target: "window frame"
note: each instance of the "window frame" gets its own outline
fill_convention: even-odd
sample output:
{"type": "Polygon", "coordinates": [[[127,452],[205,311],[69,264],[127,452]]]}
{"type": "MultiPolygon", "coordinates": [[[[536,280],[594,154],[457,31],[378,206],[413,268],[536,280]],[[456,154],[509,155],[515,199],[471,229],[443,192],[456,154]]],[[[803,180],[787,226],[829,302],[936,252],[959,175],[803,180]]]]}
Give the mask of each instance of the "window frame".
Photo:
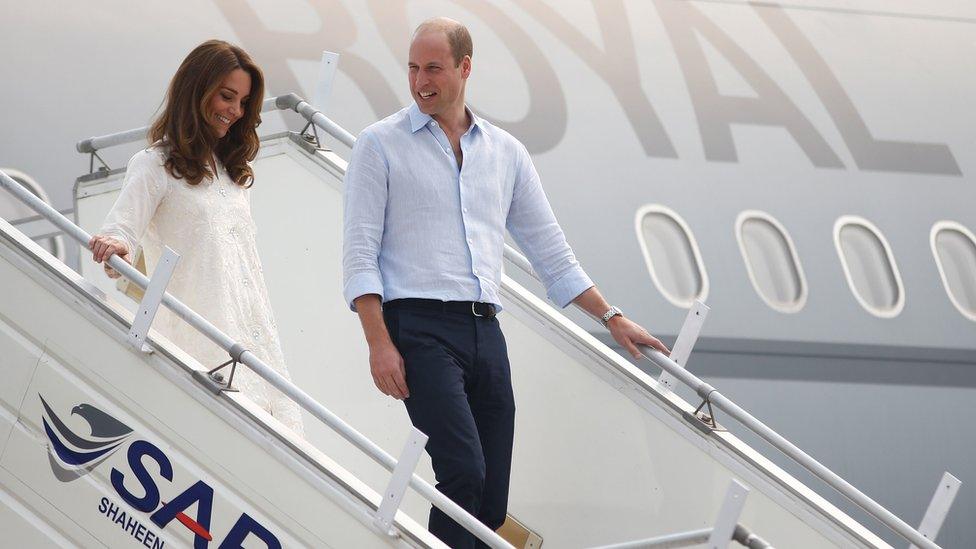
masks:
{"type": "Polygon", "coordinates": [[[976,235],[965,226],[958,222],[949,220],[940,220],[933,224],[930,234],[929,242],[933,257],[937,267],[944,290],[955,308],[966,318],[972,321],[976,322],[976,313],[972,313],[966,310],[959,302],[949,287],[949,283],[941,260],[938,251],[936,239],[938,233],[944,230],[954,230],[962,234],[966,237],[976,246],[976,235]]]}
{"type": "Polygon", "coordinates": [[[735,223],[735,235],[743,261],[745,265],[748,277],[757,295],[772,309],[778,312],[789,314],[800,312],[806,305],[809,291],[805,274],[792,237],[785,227],[775,218],[767,212],[759,210],[744,210],[737,217],[735,223]],[[769,300],[760,288],[746,250],[743,235],[744,223],[752,218],[768,222],[778,231],[785,241],[789,250],[790,256],[799,279],[799,295],[795,303],[788,306],[784,306],[769,300]]]}
{"type": "Polygon", "coordinates": [[[886,238],[877,226],[865,218],[854,215],[845,215],[840,217],[835,221],[833,229],[833,237],[835,246],[849,289],[859,304],[869,313],[879,318],[889,319],[897,317],[903,310],[906,300],[905,288],[892,250],[886,238]],[[879,310],[868,303],[861,295],[855,285],[846,258],[840,238],[841,230],[848,225],[858,225],[870,231],[878,240],[881,244],[895,279],[897,292],[897,299],[891,310],[879,310]]]}
{"type": "Polygon", "coordinates": [[[708,296],[710,287],[706,267],[701,255],[697,241],[689,226],[681,216],[672,209],[660,204],[647,204],[638,208],[635,215],[635,230],[640,248],[648,271],[655,286],[667,301],[679,308],[687,309],[693,306],[696,301],[705,302],[708,296]],[[666,216],[676,223],[683,232],[690,245],[694,262],[698,270],[701,281],[701,288],[698,294],[689,300],[682,300],[663,287],[654,268],[644,235],[642,225],[643,219],[649,214],[661,214],[666,216]]]}

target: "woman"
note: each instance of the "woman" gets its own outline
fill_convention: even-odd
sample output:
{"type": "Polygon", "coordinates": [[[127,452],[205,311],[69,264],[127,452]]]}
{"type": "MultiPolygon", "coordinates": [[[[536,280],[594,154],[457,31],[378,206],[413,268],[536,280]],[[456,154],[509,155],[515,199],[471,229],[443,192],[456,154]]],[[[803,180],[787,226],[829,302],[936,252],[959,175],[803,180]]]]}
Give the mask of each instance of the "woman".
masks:
{"type": "MultiPolygon", "coordinates": [[[[288,377],[257,251],[249,195],[253,174],[250,164],[260,147],[257,131],[264,92],[263,74],[245,51],[224,41],[212,40],[201,44],[186,57],[170,83],[165,109],[149,130],[150,147],[130,158],[121,193],[99,233],[89,243],[95,262],[103,262],[113,253],[127,260],[141,242],[148,272],[152,271],[165,245],[182,255],[167,290],[284,376],[288,377]]],[[[304,434],[299,407],[244,366],[237,369],[233,385],[299,435],[304,434]]],[[[154,327],[205,366],[215,366],[227,360],[227,353],[168,310],[160,309],[154,327]]],[[[113,278],[120,276],[105,263],[105,271],[113,278]]]]}

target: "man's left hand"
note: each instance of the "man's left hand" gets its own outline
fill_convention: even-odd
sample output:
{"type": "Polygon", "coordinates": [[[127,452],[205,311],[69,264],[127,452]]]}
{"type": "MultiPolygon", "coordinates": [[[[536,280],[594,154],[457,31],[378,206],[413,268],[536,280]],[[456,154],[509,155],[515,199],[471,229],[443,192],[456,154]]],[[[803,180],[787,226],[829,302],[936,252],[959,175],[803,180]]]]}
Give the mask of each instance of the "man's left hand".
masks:
{"type": "Polygon", "coordinates": [[[666,355],[670,355],[670,350],[659,340],[646,331],[644,328],[619,314],[608,321],[608,328],[615,341],[626,349],[635,359],[639,359],[642,355],[637,346],[638,344],[647,345],[656,349],[666,355]]]}

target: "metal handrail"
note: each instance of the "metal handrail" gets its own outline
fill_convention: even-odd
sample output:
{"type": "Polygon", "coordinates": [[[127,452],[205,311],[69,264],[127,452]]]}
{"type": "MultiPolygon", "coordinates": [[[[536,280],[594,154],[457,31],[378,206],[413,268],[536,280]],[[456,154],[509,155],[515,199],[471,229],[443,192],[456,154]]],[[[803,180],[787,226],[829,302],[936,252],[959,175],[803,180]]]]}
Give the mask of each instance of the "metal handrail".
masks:
{"type": "MultiPolygon", "coordinates": [[[[713,531],[713,527],[684,532],[664,535],[646,539],[597,547],[592,549],[673,549],[699,545],[707,543],[713,531]]],[[[750,531],[741,524],[736,524],[731,540],[749,549],[775,549],[770,543],[750,531]]]]}
{"type": "Polygon", "coordinates": [[[280,109],[287,110],[292,110],[302,115],[308,121],[331,135],[342,143],[349,147],[353,147],[356,141],[356,137],[322,113],[296,94],[291,93],[277,97],[276,101],[280,109]]]}
{"type": "MultiPolygon", "coordinates": [[[[727,414],[789,457],[899,535],[919,547],[930,549],[939,549],[938,545],[869,497],[835,473],[750,414],[716,389],[687,370],[656,349],[645,345],[637,345],[643,356],[693,390],[699,396],[727,414]]],[[[512,263],[538,281],[539,280],[527,258],[509,245],[505,243],[504,256],[512,263]]],[[[578,309],[595,321],[599,320],[577,304],[578,309]]]]}
{"type": "MultiPolygon", "coordinates": [[[[239,362],[244,364],[311,414],[375,461],[391,472],[396,468],[396,459],[273,369],[248,350],[240,355],[239,362]]],[[[510,548],[510,544],[446,496],[416,474],[412,474],[409,484],[422,496],[491,547],[510,548]]],[[[0,185],[63,231],[67,235],[86,247],[91,236],[47,204],[43,202],[0,170],[0,185]]],[[[239,346],[235,341],[193,310],[167,292],[163,296],[162,301],[170,310],[223,349],[230,352],[232,347],[239,346]]],[[[107,261],[110,266],[143,289],[147,288],[150,280],[131,265],[114,254],[107,261]]]]}
{"type": "MultiPolygon", "coordinates": [[[[291,93],[265,99],[262,104],[262,112],[277,110],[292,110],[302,115],[307,120],[328,133],[347,146],[352,147],[355,142],[354,136],[308,103],[296,94],[291,93]]],[[[81,153],[88,154],[93,154],[102,149],[145,139],[150,127],[146,126],[140,128],[84,139],[76,143],[76,150],[81,153]]]]}

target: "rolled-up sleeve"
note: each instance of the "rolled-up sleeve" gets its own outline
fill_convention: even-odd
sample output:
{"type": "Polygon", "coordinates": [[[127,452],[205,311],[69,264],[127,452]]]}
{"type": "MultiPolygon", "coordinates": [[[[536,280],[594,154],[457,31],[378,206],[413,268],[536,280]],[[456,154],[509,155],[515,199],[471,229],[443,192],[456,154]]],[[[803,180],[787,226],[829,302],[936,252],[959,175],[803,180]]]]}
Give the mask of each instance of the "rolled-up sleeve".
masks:
{"type": "Polygon", "coordinates": [[[524,252],[546,289],[549,299],[560,307],[565,307],[594,284],[579,264],[556,219],[542,187],[539,176],[526,149],[520,143],[516,161],[516,177],[512,201],[506,222],[507,227],[515,241],[524,252]]]}
{"type": "Polygon", "coordinates": [[[125,244],[129,253],[134,253],[146,231],[159,205],[168,193],[169,188],[165,174],[165,169],[160,163],[160,158],[156,152],[149,150],[138,152],[129,160],[120,194],[101,227],[99,234],[117,239],[125,244]]]}
{"type": "Polygon", "coordinates": [[[344,180],[343,281],[343,296],[351,310],[355,311],[354,300],[362,295],[377,294],[382,298],[384,294],[382,278],[379,267],[379,254],[384,230],[389,168],[378,141],[369,131],[362,133],[353,149],[344,180]]]}

